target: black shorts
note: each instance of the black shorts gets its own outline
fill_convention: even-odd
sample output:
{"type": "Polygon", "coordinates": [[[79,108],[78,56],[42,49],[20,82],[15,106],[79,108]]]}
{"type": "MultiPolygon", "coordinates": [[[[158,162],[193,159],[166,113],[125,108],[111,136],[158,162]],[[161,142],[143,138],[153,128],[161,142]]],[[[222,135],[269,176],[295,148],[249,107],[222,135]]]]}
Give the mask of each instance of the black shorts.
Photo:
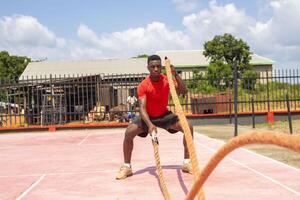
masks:
{"type": "MultiPolygon", "coordinates": [[[[150,121],[156,126],[164,129],[173,134],[174,133],[179,132],[170,128],[171,125],[176,124],[179,120],[177,116],[170,111],[169,111],[158,117],[150,117],[150,121]]],[[[132,123],[137,125],[145,131],[139,134],[137,135],[141,137],[146,137],[148,134],[148,127],[144,121],[142,120],[140,116],[137,116],[132,123]]]]}

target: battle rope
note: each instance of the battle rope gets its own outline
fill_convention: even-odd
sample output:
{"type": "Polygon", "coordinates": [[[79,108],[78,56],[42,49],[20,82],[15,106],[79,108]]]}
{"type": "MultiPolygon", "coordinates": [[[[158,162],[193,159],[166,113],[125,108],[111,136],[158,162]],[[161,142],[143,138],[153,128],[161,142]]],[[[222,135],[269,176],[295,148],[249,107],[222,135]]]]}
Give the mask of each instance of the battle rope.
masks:
{"type": "Polygon", "coordinates": [[[169,200],[171,199],[165,181],[162,171],[162,167],[161,167],[159,154],[158,147],[158,141],[156,136],[153,135],[155,135],[153,132],[152,137],[152,142],[154,150],[155,162],[156,162],[157,172],[159,179],[160,186],[165,200],[169,200]]]}
{"type": "Polygon", "coordinates": [[[230,140],[218,150],[205,166],[205,167],[199,175],[196,181],[187,195],[186,200],[192,200],[203,185],[208,177],[224,157],[235,149],[248,144],[256,144],[254,143],[263,144],[270,144],[280,146],[300,153],[300,137],[295,135],[291,135],[276,133],[271,133],[267,132],[263,133],[255,133],[255,132],[239,136],[230,140]]]}
{"type": "MultiPolygon", "coordinates": [[[[178,97],[175,87],[172,75],[171,69],[170,60],[166,58],[165,60],[165,64],[166,72],[170,88],[171,95],[174,103],[175,105],[175,110],[181,124],[188,149],[191,161],[193,174],[194,176],[194,181],[196,181],[198,176],[200,172],[196,153],[191,133],[187,120],[185,116],[178,97]]],[[[205,195],[203,190],[201,189],[198,195],[198,199],[200,200],[204,200],[205,199],[205,195]]]]}

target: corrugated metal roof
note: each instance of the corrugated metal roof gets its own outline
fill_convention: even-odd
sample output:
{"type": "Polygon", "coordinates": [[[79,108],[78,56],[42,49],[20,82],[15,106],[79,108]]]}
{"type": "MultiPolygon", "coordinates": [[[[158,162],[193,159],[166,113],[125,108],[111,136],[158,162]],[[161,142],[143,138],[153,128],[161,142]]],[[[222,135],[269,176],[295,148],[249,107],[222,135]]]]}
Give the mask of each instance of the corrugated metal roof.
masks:
{"type": "Polygon", "coordinates": [[[20,77],[37,77],[41,76],[45,77],[50,77],[50,73],[54,76],[64,75],[68,76],[69,75],[92,75],[104,73],[105,74],[114,74],[137,73],[148,73],[147,66],[147,58],[131,58],[129,59],[110,59],[94,60],[84,61],[80,60],[76,61],[52,61],[34,62],[30,62],[20,77]]]}
{"type": "MultiPolygon", "coordinates": [[[[209,65],[209,59],[204,56],[203,54],[204,50],[166,50],[164,51],[157,51],[156,54],[160,56],[163,60],[166,56],[167,57],[171,60],[172,64],[176,66],[177,67],[205,67],[209,65]]],[[[274,64],[274,61],[272,60],[256,54],[252,54],[251,56],[252,58],[250,62],[250,64],[255,65],[270,65],[274,64]]]]}
{"type": "Polygon", "coordinates": [[[156,54],[160,56],[163,60],[165,57],[169,57],[167,58],[170,59],[171,63],[177,67],[194,66],[208,66],[209,62],[209,60],[203,55],[203,51],[201,50],[174,50],[170,51],[157,51],[156,54]]]}
{"type": "MultiPolygon", "coordinates": [[[[84,75],[107,74],[144,73],[148,73],[147,66],[147,58],[131,58],[127,59],[110,59],[92,60],[84,61],[80,60],[74,61],[54,61],[32,62],[28,64],[28,65],[20,77],[20,79],[28,77],[41,77],[50,77],[50,74],[58,76],[63,76],[84,75]]],[[[166,55],[176,67],[204,67],[208,66],[209,60],[203,54],[203,50],[174,50],[172,51],[157,51],[156,54],[160,56],[163,60],[166,55]]],[[[272,60],[252,53],[252,60],[249,62],[254,65],[271,65],[275,62],[272,60]]]]}
{"type": "Polygon", "coordinates": [[[252,54],[251,57],[252,55],[252,59],[250,60],[250,64],[255,65],[272,65],[276,62],[268,58],[261,56],[260,56],[256,54],[252,54]]]}

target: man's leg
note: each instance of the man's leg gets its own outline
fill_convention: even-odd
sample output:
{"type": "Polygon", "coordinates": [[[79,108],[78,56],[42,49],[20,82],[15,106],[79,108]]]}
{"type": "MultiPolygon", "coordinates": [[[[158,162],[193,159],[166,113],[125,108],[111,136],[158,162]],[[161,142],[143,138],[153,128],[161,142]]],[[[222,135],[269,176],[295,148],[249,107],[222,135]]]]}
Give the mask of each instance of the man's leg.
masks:
{"type": "Polygon", "coordinates": [[[131,158],[133,147],[133,141],[136,135],[143,132],[144,131],[135,124],[130,124],[127,128],[125,132],[124,140],[123,141],[123,149],[124,163],[121,167],[116,177],[116,179],[124,179],[132,175],[132,171],[130,161],[131,163],[131,158]]]}
{"type": "MultiPolygon", "coordinates": [[[[184,157],[185,159],[189,159],[190,156],[189,155],[187,144],[185,138],[183,134],[183,138],[184,152],[184,157]]],[[[170,129],[183,132],[183,130],[181,125],[179,121],[174,124],[170,126],[170,129]]],[[[190,124],[188,124],[190,128],[192,137],[193,137],[193,126],[190,124]]]]}
{"type": "MultiPolygon", "coordinates": [[[[183,135],[184,154],[184,162],[182,167],[182,171],[188,173],[192,174],[192,170],[190,162],[190,157],[188,149],[186,139],[185,141],[185,136],[183,135]]],[[[170,129],[183,132],[182,126],[181,125],[179,121],[174,124],[170,126],[170,129]]],[[[188,123],[189,127],[190,128],[192,137],[193,137],[193,127],[192,125],[188,123]]]]}
{"type": "MultiPolygon", "coordinates": [[[[183,137],[184,151],[184,157],[185,159],[189,159],[190,158],[187,145],[184,135],[183,137]]],[[[192,137],[193,139],[193,126],[190,124],[188,124],[191,132],[192,137]]]]}
{"type": "Polygon", "coordinates": [[[123,147],[124,163],[129,163],[131,162],[131,158],[133,147],[133,141],[135,137],[136,136],[144,131],[143,130],[135,124],[129,124],[125,132],[125,134],[123,142],[123,147]]]}

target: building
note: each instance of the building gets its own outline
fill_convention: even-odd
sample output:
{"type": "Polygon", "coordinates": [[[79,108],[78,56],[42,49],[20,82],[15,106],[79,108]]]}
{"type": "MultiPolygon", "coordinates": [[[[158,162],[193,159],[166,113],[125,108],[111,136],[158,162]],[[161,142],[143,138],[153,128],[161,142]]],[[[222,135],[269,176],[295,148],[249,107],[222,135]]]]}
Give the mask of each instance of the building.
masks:
{"type": "MultiPolygon", "coordinates": [[[[204,56],[203,54],[204,50],[168,50],[164,51],[158,51],[155,53],[161,57],[161,58],[165,58],[166,57],[170,59],[171,63],[175,66],[177,70],[181,71],[183,75],[183,77],[190,77],[192,74],[194,70],[198,70],[204,72],[206,71],[208,66],[209,66],[209,59],[204,56]]],[[[251,57],[250,63],[253,67],[254,71],[258,72],[259,73],[261,77],[266,77],[267,73],[271,74],[274,61],[270,59],[256,54],[252,54],[251,57]]]]}
{"type": "Polygon", "coordinates": [[[62,61],[53,61],[33,62],[29,63],[19,79],[20,81],[32,78],[50,78],[50,74],[52,78],[57,77],[87,76],[103,74],[109,75],[116,74],[132,74],[147,73],[147,58],[130,58],[128,59],[107,59],[91,60],[83,61],[85,60],[62,61]]]}
{"type": "MultiPolygon", "coordinates": [[[[147,67],[147,58],[129,58],[127,59],[105,59],[82,61],[83,60],[73,61],[54,61],[32,62],[28,64],[28,65],[20,77],[20,81],[33,77],[49,78],[51,74],[52,77],[85,76],[104,74],[131,74],[148,73],[147,67]]],[[[161,58],[168,57],[176,68],[178,70],[184,73],[191,73],[193,70],[206,71],[209,61],[203,54],[203,50],[172,50],[168,51],[158,51],[156,52],[161,58]]],[[[252,58],[249,64],[253,65],[255,71],[259,72],[265,76],[265,71],[272,71],[273,60],[252,53],[252,58]]]]}
{"type": "MultiPolygon", "coordinates": [[[[91,110],[98,109],[98,107],[104,106],[106,111],[118,106],[127,104],[127,97],[133,92],[136,96],[136,90],[138,83],[146,77],[148,73],[147,67],[147,58],[129,58],[127,59],[110,59],[92,60],[84,61],[80,60],[76,61],[51,61],[33,62],[29,63],[19,79],[19,83],[23,83],[18,89],[18,94],[13,87],[11,91],[13,102],[19,99],[24,100],[21,103],[25,113],[27,124],[41,124],[45,125],[53,123],[60,124],[83,119],[91,114],[91,110]]],[[[203,54],[201,50],[175,50],[173,51],[157,51],[156,54],[160,55],[163,60],[166,55],[182,75],[183,80],[193,77],[193,70],[206,71],[209,61],[203,54]]],[[[253,54],[251,62],[255,70],[262,74],[272,70],[273,61],[267,58],[253,54]]],[[[123,112],[128,111],[124,108],[123,112]]]]}

